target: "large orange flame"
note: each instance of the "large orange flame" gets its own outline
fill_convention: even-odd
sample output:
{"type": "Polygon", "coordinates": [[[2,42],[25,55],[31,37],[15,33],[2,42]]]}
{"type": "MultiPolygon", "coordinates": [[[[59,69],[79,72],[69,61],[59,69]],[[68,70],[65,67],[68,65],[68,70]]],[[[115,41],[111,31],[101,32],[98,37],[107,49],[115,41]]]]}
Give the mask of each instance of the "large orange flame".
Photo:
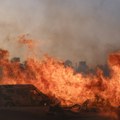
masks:
{"type": "MultiPolygon", "coordinates": [[[[101,70],[97,70],[97,75],[86,75],[86,76],[79,73],[75,73],[73,69],[69,67],[65,67],[63,62],[57,59],[51,57],[45,56],[41,61],[37,58],[28,58],[25,62],[25,63],[14,62],[9,60],[9,55],[8,51],[2,50],[0,50],[0,84],[26,84],[30,83],[34,85],[41,91],[45,94],[53,97],[58,99],[62,107],[63,106],[70,106],[76,104],[82,105],[83,104],[87,101],[89,101],[87,105],[87,107],[97,106],[101,110],[105,108],[116,108],[120,106],[120,51],[110,54],[108,58],[108,64],[111,71],[111,73],[110,77],[105,77],[102,72],[101,70]]],[[[29,43],[26,40],[25,41],[25,43],[29,43]]]]}

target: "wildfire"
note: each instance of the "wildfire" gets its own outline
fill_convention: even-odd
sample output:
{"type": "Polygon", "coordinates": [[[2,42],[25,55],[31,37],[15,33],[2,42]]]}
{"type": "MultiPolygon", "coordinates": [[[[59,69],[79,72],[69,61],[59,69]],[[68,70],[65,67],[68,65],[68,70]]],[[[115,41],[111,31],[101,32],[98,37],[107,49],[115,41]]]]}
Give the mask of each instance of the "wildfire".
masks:
{"type": "MultiPolygon", "coordinates": [[[[99,109],[100,110],[112,108],[118,108],[120,105],[120,52],[116,52],[109,55],[108,60],[108,64],[111,71],[110,73],[111,73],[110,77],[105,77],[100,69],[97,71],[97,75],[86,75],[86,76],[79,73],[75,73],[75,72],[72,68],[64,66],[64,62],[54,58],[46,56],[41,60],[37,58],[29,58],[23,63],[21,63],[17,61],[10,61],[9,59],[9,55],[8,51],[2,50],[0,50],[0,84],[32,84],[34,85],[41,91],[45,94],[49,96],[51,96],[55,98],[60,102],[61,106],[67,106],[76,105],[74,104],[82,105],[86,104],[87,108],[91,108],[94,106],[98,107],[99,109]]],[[[21,40],[28,44],[27,40],[21,40]]]]}
{"type": "Polygon", "coordinates": [[[29,49],[33,49],[35,46],[35,44],[32,39],[28,39],[28,37],[26,40],[26,36],[29,36],[25,34],[26,35],[23,35],[19,36],[19,38],[18,42],[21,44],[26,45],[29,49]]]}

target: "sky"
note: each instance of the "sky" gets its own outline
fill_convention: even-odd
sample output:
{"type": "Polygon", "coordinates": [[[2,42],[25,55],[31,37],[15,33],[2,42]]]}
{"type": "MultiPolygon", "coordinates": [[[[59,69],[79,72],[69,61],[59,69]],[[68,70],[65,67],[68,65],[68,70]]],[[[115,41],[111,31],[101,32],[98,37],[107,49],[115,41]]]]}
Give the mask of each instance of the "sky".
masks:
{"type": "Polygon", "coordinates": [[[26,58],[26,49],[24,49],[20,46],[18,46],[17,41],[17,36],[24,34],[29,34],[32,39],[38,43],[37,54],[40,55],[42,50],[42,54],[47,53],[63,60],[67,60],[68,59],[74,61],[72,62],[77,62],[81,60],[86,60],[89,65],[102,64],[106,63],[107,56],[109,53],[120,49],[120,20],[120,0],[23,0],[25,1],[17,0],[1,0],[0,3],[0,48],[6,49],[10,51],[11,56],[17,56],[22,58],[26,58]]]}

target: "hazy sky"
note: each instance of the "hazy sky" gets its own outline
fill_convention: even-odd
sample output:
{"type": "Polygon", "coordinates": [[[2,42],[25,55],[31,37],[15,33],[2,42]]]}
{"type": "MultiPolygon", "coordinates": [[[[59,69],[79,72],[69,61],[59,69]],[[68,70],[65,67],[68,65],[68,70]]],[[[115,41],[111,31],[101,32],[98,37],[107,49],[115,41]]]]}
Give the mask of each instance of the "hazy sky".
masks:
{"type": "Polygon", "coordinates": [[[39,44],[38,54],[41,49],[44,53],[48,53],[64,60],[69,59],[75,61],[82,60],[86,60],[90,64],[97,64],[105,62],[107,54],[120,48],[120,0],[23,0],[25,1],[17,0],[1,0],[0,3],[0,47],[7,49],[11,52],[12,55],[19,56],[23,57],[25,52],[24,50],[17,46],[16,42],[16,38],[18,35],[25,34],[29,33],[31,37],[37,41],[39,44]]]}

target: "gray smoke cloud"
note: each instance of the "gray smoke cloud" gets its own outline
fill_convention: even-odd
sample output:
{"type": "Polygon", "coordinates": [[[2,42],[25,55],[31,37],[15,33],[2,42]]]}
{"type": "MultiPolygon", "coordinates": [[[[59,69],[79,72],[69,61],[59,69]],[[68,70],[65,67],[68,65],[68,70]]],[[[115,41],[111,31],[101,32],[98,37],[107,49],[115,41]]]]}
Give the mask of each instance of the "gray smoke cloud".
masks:
{"type": "Polygon", "coordinates": [[[41,49],[45,53],[47,53],[53,56],[60,58],[64,60],[69,59],[73,61],[86,60],[89,65],[102,64],[106,62],[107,54],[120,48],[120,33],[119,35],[120,27],[119,23],[120,19],[120,1],[118,0],[60,0],[26,0],[22,1],[18,0],[2,0],[0,3],[0,47],[7,49],[11,52],[12,56],[18,56],[25,57],[24,52],[25,54],[25,49],[21,49],[21,47],[18,47],[16,41],[16,36],[20,34],[24,34],[29,33],[31,37],[37,40],[38,44],[38,53],[41,49]]]}

